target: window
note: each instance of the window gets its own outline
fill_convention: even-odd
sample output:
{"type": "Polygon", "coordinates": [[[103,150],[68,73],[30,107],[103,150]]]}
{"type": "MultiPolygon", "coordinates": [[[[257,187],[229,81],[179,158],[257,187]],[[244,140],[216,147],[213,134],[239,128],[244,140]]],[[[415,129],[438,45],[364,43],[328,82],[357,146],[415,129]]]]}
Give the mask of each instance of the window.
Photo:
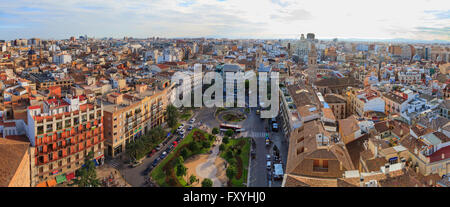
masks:
{"type": "Polygon", "coordinates": [[[328,160],[313,160],[313,171],[316,172],[328,172],[328,160]]]}

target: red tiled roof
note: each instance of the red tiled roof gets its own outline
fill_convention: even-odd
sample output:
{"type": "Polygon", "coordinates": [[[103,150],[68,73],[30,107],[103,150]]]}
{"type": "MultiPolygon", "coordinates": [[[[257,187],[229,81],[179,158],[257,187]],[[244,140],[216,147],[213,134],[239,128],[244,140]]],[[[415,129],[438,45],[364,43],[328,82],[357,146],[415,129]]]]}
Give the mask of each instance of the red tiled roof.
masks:
{"type": "Polygon", "coordinates": [[[430,156],[429,155],[430,161],[431,163],[443,160],[448,159],[450,158],[450,146],[446,146],[448,147],[444,147],[435,152],[430,156]],[[442,155],[444,155],[444,159],[442,159],[442,155]]]}

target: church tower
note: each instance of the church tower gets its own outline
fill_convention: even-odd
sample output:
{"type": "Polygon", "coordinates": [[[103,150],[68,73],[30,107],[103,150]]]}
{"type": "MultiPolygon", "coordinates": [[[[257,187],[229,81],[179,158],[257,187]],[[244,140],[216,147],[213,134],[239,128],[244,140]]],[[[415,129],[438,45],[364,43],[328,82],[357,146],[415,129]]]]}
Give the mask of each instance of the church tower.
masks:
{"type": "Polygon", "coordinates": [[[317,54],[316,50],[315,45],[314,43],[311,43],[311,50],[308,55],[308,64],[309,66],[313,66],[317,64],[317,54]]]}

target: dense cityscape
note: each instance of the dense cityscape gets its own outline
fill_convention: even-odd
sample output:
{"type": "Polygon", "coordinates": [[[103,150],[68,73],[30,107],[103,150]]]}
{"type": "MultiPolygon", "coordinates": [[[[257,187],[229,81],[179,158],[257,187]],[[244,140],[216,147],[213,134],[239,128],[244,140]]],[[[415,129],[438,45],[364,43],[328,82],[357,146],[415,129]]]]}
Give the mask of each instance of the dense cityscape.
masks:
{"type": "Polygon", "coordinates": [[[130,186],[139,187],[173,186],[254,187],[450,187],[450,180],[450,62],[450,45],[398,42],[323,40],[308,32],[297,39],[238,39],[186,38],[170,39],[158,37],[144,38],[93,38],[85,35],[62,40],[28,39],[0,40],[0,82],[1,88],[0,109],[0,187],[85,187],[89,186],[118,187],[130,186]],[[247,72],[279,74],[278,115],[272,118],[261,117],[264,106],[248,107],[248,98],[254,91],[245,85],[246,107],[175,107],[174,103],[182,94],[200,88],[203,92],[210,86],[195,73],[215,72],[219,74],[247,72]],[[188,77],[179,83],[171,80],[175,73],[181,73],[188,77]]]}

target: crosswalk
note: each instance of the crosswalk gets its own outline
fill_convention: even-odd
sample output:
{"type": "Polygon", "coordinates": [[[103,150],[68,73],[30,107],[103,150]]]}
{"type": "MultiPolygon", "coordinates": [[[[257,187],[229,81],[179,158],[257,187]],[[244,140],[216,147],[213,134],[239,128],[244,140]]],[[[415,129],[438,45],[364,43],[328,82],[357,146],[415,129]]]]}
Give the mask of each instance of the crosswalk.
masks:
{"type": "Polygon", "coordinates": [[[120,164],[119,160],[114,160],[116,159],[112,160],[108,163],[108,164],[114,168],[117,169],[119,169],[120,165],[120,164]]]}
{"type": "Polygon", "coordinates": [[[248,137],[257,138],[265,138],[268,133],[263,131],[248,131],[246,136],[248,137]]]}

